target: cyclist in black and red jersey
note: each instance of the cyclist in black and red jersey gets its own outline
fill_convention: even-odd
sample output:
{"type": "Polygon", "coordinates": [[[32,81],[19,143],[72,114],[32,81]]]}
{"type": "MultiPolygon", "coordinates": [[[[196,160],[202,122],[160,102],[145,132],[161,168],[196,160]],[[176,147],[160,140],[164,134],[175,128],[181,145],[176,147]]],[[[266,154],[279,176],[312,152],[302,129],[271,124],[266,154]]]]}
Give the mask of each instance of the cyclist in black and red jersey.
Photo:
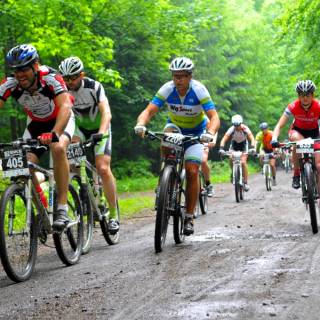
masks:
{"type": "MultiPolygon", "coordinates": [[[[296,91],[298,95],[298,99],[289,104],[285,111],[279,120],[273,132],[271,144],[274,148],[280,146],[277,140],[280,133],[281,128],[283,128],[291,116],[293,116],[294,120],[290,127],[289,134],[289,141],[297,141],[306,138],[319,138],[319,127],[318,120],[320,117],[320,102],[314,98],[314,94],[316,87],[314,83],[310,80],[302,80],[297,83],[296,87],[296,91]]],[[[300,188],[300,171],[298,158],[294,147],[292,153],[292,157],[294,170],[294,174],[292,183],[292,187],[296,189],[300,188]]],[[[315,152],[315,159],[318,172],[320,172],[320,154],[315,152]]]]}
{"type": "Polygon", "coordinates": [[[73,98],[68,92],[62,77],[49,67],[45,66],[40,66],[38,52],[32,45],[26,44],[22,44],[11,49],[6,56],[6,62],[13,72],[12,76],[7,77],[0,83],[0,107],[3,107],[7,99],[11,96],[22,106],[27,115],[27,126],[24,133],[23,138],[38,138],[43,145],[37,148],[33,148],[27,156],[29,161],[37,163],[41,155],[50,148],[53,159],[54,174],[57,186],[58,194],[58,206],[54,218],[53,229],[62,230],[68,224],[69,220],[67,216],[67,196],[69,177],[69,166],[66,154],[66,149],[74,132],[74,118],[72,110],[73,98]]]}

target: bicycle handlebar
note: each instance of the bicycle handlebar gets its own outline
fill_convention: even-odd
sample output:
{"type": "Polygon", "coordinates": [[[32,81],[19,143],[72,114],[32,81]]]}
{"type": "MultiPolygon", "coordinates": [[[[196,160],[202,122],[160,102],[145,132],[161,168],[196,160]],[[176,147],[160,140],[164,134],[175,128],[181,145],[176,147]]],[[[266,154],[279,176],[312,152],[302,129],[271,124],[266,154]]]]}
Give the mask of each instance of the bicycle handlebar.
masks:
{"type": "Polygon", "coordinates": [[[0,143],[0,148],[9,147],[22,147],[24,146],[33,147],[41,145],[40,141],[37,139],[19,139],[14,141],[6,143],[0,143]]]}
{"type": "MultiPolygon", "coordinates": [[[[162,140],[164,136],[168,136],[171,134],[175,134],[171,132],[157,132],[149,130],[146,130],[145,135],[145,136],[150,137],[148,138],[152,140],[155,139],[162,140]]],[[[180,134],[183,136],[183,142],[198,141],[200,141],[200,137],[199,136],[187,135],[186,135],[179,133],[180,134]]]]}

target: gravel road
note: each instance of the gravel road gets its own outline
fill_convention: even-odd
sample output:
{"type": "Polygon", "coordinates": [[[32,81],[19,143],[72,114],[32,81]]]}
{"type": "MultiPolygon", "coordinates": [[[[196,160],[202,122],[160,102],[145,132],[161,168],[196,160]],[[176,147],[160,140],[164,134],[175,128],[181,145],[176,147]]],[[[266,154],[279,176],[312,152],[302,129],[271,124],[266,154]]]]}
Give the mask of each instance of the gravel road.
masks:
{"type": "Polygon", "coordinates": [[[55,253],[55,249],[41,246],[35,272],[30,280],[16,285],[0,269],[0,319],[100,319],[125,320],[146,319],[150,320],[183,319],[254,319],[320,319],[320,314],[320,235],[312,235],[309,217],[300,199],[300,190],[291,189],[291,175],[279,172],[278,184],[270,193],[265,190],[262,174],[253,176],[250,181],[251,190],[245,194],[246,198],[242,203],[236,204],[231,183],[215,185],[215,196],[210,201],[208,215],[199,217],[195,222],[195,234],[180,245],[174,245],[171,225],[168,231],[166,246],[162,253],[155,255],[153,245],[154,213],[145,213],[141,217],[123,222],[121,229],[121,239],[119,245],[107,246],[99,229],[95,229],[93,248],[89,254],[82,257],[80,263],[71,267],[64,267],[55,253]]]}

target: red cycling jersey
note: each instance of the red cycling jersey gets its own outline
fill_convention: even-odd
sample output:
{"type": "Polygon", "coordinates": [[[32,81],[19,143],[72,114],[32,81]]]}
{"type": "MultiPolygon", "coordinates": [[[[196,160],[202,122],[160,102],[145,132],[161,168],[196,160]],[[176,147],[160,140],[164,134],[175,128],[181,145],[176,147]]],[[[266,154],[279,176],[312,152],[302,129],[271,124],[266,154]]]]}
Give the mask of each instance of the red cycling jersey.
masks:
{"type": "Polygon", "coordinates": [[[291,126],[292,127],[294,127],[306,130],[312,130],[317,129],[319,128],[318,121],[319,117],[320,119],[320,103],[319,101],[314,99],[311,104],[311,105],[308,110],[305,110],[301,105],[301,103],[299,99],[298,99],[290,103],[286,109],[284,114],[287,116],[293,116],[294,120],[291,126]]]}
{"type": "MultiPolygon", "coordinates": [[[[6,101],[10,95],[21,105],[22,105],[25,111],[33,121],[46,122],[55,119],[58,113],[58,108],[54,101],[55,97],[62,93],[67,91],[66,85],[61,76],[52,69],[46,66],[40,66],[37,79],[38,83],[38,90],[32,94],[28,91],[20,87],[17,80],[13,77],[8,77],[3,80],[0,85],[0,99],[6,101]]],[[[70,96],[71,101],[73,101],[71,94],[70,96]]]]}

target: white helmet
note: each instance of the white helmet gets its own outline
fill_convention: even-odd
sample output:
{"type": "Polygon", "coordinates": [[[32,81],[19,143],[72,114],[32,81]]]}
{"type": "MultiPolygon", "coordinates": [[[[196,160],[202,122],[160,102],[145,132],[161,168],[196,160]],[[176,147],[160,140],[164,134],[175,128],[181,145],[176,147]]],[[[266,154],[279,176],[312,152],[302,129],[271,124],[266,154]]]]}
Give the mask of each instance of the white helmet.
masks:
{"type": "Polygon", "coordinates": [[[69,57],[62,61],[60,65],[59,66],[59,70],[63,77],[64,76],[69,76],[79,74],[84,69],[82,61],[77,57],[69,57]]]}
{"type": "Polygon", "coordinates": [[[300,80],[296,85],[296,92],[299,94],[301,94],[306,93],[304,94],[313,93],[316,89],[316,87],[314,83],[310,80],[300,80]]]}
{"type": "Polygon", "coordinates": [[[183,57],[178,57],[173,60],[170,65],[169,68],[170,71],[187,71],[191,73],[194,67],[193,63],[189,58],[183,57]]]}
{"type": "Polygon", "coordinates": [[[242,116],[237,114],[238,115],[234,115],[231,120],[232,124],[232,125],[237,126],[241,125],[243,123],[243,119],[242,116]]]}

